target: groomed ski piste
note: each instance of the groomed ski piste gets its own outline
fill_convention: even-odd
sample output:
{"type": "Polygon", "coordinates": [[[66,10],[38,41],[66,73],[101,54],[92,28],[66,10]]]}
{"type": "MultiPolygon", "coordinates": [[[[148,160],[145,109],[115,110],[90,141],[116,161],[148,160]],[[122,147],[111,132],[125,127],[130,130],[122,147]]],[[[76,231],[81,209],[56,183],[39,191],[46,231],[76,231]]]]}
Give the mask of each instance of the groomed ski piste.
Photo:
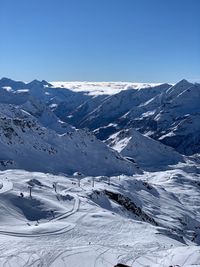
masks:
{"type": "Polygon", "coordinates": [[[135,267],[145,266],[156,267],[164,267],[175,266],[185,267],[200,266],[199,230],[200,226],[199,201],[200,197],[199,182],[199,174],[177,165],[177,168],[168,171],[146,172],[132,176],[123,175],[110,177],[103,176],[93,177],[58,175],[47,174],[36,172],[29,172],[21,170],[8,170],[0,172],[0,247],[1,251],[0,258],[0,266],[48,266],[55,267],[60,266],[93,267],[112,267],[119,263],[135,267]]]}

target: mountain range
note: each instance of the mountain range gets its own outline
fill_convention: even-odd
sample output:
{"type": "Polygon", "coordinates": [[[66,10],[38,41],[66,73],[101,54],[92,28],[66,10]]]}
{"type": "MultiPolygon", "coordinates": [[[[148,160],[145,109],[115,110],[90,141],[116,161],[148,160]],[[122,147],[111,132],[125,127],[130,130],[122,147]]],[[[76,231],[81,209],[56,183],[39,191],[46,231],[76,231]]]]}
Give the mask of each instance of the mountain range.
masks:
{"type": "Polygon", "coordinates": [[[148,266],[152,267],[187,266],[199,266],[200,222],[199,204],[200,190],[200,85],[183,80],[175,84],[110,82],[51,82],[34,80],[30,83],[3,78],[0,82],[0,239],[2,244],[0,262],[0,266],[72,266],[81,267],[148,266]]]}
{"type": "Polygon", "coordinates": [[[87,90],[87,83],[79,84],[73,86],[67,83],[70,89],[66,88],[66,83],[52,83],[35,80],[29,83],[4,78],[0,80],[1,152],[0,156],[2,162],[13,162],[13,168],[24,168],[28,170],[59,171],[67,173],[78,171],[94,175],[124,173],[129,174],[137,172],[140,167],[149,165],[154,169],[161,165],[165,166],[185,160],[189,156],[200,153],[200,125],[199,121],[200,115],[200,85],[183,80],[174,85],[166,84],[134,84],[114,83],[99,83],[93,84],[93,92],[91,82],[88,86],[91,90],[87,90]],[[44,158],[43,167],[34,159],[38,157],[44,158]],[[154,151],[154,156],[150,154],[151,161],[149,161],[147,151],[154,151]],[[91,161],[95,167],[90,167],[91,161]],[[47,166],[46,161],[48,161],[49,170],[47,166]],[[7,148],[9,144],[9,153],[7,148]],[[53,152],[49,154],[52,148],[53,152]],[[77,166],[76,161],[80,163],[77,166]]]}

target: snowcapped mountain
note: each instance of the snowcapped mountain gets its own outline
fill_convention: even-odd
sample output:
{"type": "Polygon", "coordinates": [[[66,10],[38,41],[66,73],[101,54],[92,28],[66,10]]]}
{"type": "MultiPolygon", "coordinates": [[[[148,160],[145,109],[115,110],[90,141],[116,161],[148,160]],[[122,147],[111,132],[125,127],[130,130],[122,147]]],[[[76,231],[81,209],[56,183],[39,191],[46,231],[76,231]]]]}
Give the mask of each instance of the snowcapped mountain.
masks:
{"type": "Polygon", "coordinates": [[[195,153],[199,153],[200,151],[200,114],[198,113],[195,115],[190,115],[188,114],[182,117],[182,118],[171,125],[170,128],[165,131],[158,140],[173,147],[182,153],[187,155],[191,155],[195,153]]]}
{"type": "Polygon", "coordinates": [[[101,104],[104,100],[105,99],[106,99],[110,96],[104,95],[100,95],[92,97],[88,100],[87,100],[82,104],[76,108],[75,109],[74,111],[70,112],[70,113],[67,118],[67,122],[68,122],[74,125],[75,126],[79,126],[83,121],[87,120],[87,116],[101,104]]]}
{"type": "Polygon", "coordinates": [[[11,79],[4,77],[0,79],[0,85],[1,89],[3,87],[9,87],[13,89],[13,90],[18,89],[22,89],[26,88],[26,84],[24,82],[20,81],[15,81],[11,79]]]}
{"type": "MultiPolygon", "coordinates": [[[[58,132],[59,133],[64,133],[67,131],[72,131],[74,127],[72,127],[66,123],[61,121],[51,110],[45,102],[44,98],[39,96],[43,95],[42,89],[42,85],[37,81],[30,83],[32,89],[17,89],[15,85],[15,90],[14,91],[11,87],[5,86],[0,89],[0,103],[8,104],[12,104],[13,106],[17,107],[26,111],[32,115],[44,126],[54,130],[58,132]],[[39,83],[39,87],[34,88],[39,83]],[[37,92],[33,94],[32,90],[37,92]]],[[[43,85],[44,81],[41,82],[43,85]]]]}
{"type": "Polygon", "coordinates": [[[20,106],[20,108],[26,111],[36,118],[43,126],[53,130],[60,134],[66,133],[68,131],[73,131],[74,129],[72,126],[60,120],[50,108],[50,107],[45,104],[45,103],[41,101],[37,98],[30,96],[28,100],[20,106]]]}
{"type": "Polygon", "coordinates": [[[80,124],[81,127],[88,127],[93,130],[99,127],[104,126],[114,121],[123,115],[131,109],[131,107],[140,105],[142,102],[146,102],[148,99],[153,97],[158,94],[162,91],[167,89],[170,87],[168,84],[164,84],[151,88],[136,89],[130,88],[128,90],[122,91],[120,93],[113,95],[108,98],[105,99],[98,107],[88,114],[88,115],[80,124]]]}
{"type": "MultiPolygon", "coordinates": [[[[29,83],[18,82],[4,78],[0,80],[0,103],[7,104],[26,112],[34,117],[38,123],[50,131],[52,130],[59,134],[76,131],[72,124],[77,128],[88,128],[93,131],[98,138],[104,140],[123,129],[130,129],[135,128],[140,132],[156,140],[174,148],[179,152],[184,154],[191,155],[200,151],[199,141],[199,115],[200,85],[189,83],[185,79],[172,86],[168,84],[163,84],[154,86],[150,85],[144,88],[144,84],[137,87],[135,84],[129,84],[111,83],[106,85],[110,88],[117,88],[113,95],[108,95],[102,94],[95,96],[91,94],[86,94],[87,82],[80,90],[80,84],[70,90],[63,87],[57,88],[45,81],[39,81],[35,80],[29,83]]],[[[97,83],[93,85],[96,90],[101,85],[97,83]]],[[[159,144],[159,149],[161,152],[163,147],[159,144]]],[[[152,148],[148,141],[148,149],[152,148]]],[[[89,85],[91,93],[92,84],[89,85]]],[[[158,143],[153,143],[154,147],[158,143]]]]}
{"type": "Polygon", "coordinates": [[[0,266],[57,266],[96,267],[133,266],[167,267],[172,266],[199,266],[200,222],[199,202],[200,194],[200,85],[183,80],[174,85],[162,84],[108,83],[61,83],[51,83],[35,80],[29,83],[3,78],[0,83],[0,240],[2,244],[0,262],[0,266]]]}
{"type": "Polygon", "coordinates": [[[132,174],[136,172],[136,168],[131,162],[126,160],[117,153],[108,148],[105,144],[95,138],[92,134],[79,130],[71,132],[67,132],[61,135],[47,128],[42,127],[35,118],[27,113],[9,105],[0,105],[0,146],[2,167],[4,168],[5,162],[9,162],[9,169],[10,168],[17,168],[35,171],[39,171],[57,173],[61,172],[66,173],[72,173],[79,171],[85,174],[96,175],[116,174],[125,173],[132,174]]]}
{"type": "Polygon", "coordinates": [[[64,120],[79,128],[88,128],[94,132],[97,137],[102,140],[106,140],[111,135],[123,129],[134,128],[138,130],[142,133],[164,143],[165,144],[174,148],[179,152],[188,155],[200,152],[199,141],[200,143],[198,122],[200,110],[199,106],[200,98],[200,85],[191,83],[185,80],[183,80],[174,85],[163,84],[151,87],[136,89],[128,87],[124,90],[112,95],[102,97],[102,99],[98,98],[90,99],[83,103],[72,112],[69,112],[68,119],[64,120]]]}
{"type": "Polygon", "coordinates": [[[182,155],[178,153],[172,148],[165,145],[157,141],[145,136],[141,134],[137,131],[133,129],[128,129],[126,130],[122,130],[110,136],[110,137],[107,141],[108,144],[122,155],[126,157],[131,158],[140,166],[144,169],[152,171],[153,170],[165,167],[169,165],[173,165],[185,161],[182,155]]]}
{"type": "Polygon", "coordinates": [[[148,84],[145,89],[145,84],[139,85],[128,83],[109,83],[106,88],[113,88],[113,94],[106,95],[104,94],[95,96],[86,93],[87,84],[89,87],[88,91],[92,92],[92,89],[102,88],[106,84],[94,83],[83,83],[81,88],[81,83],[75,84],[71,84],[71,90],[66,88],[66,84],[62,85],[58,83],[53,84],[63,86],[58,88],[45,81],[39,81],[35,80],[29,83],[17,82],[4,78],[0,80],[1,89],[0,94],[1,98],[0,102],[19,106],[26,111],[37,118],[40,123],[45,126],[60,133],[73,130],[69,123],[77,128],[88,128],[93,131],[98,139],[105,140],[112,134],[126,128],[134,128],[145,134],[174,148],[179,152],[189,155],[199,152],[199,133],[198,123],[199,115],[200,85],[183,80],[172,86],[168,84],[164,84],[153,86],[148,84]]]}
{"type": "Polygon", "coordinates": [[[131,110],[121,121],[122,125],[126,124],[135,128],[162,142],[167,145],[174,147],[179,152],[189,155],[199,152],[199,122],[198,124],[200,110],[199,106],[200,96],[200,84],[192,84],[183,80],[158,97],[153,99],[149,102],[142,105],[137,109],[131,110]]]}

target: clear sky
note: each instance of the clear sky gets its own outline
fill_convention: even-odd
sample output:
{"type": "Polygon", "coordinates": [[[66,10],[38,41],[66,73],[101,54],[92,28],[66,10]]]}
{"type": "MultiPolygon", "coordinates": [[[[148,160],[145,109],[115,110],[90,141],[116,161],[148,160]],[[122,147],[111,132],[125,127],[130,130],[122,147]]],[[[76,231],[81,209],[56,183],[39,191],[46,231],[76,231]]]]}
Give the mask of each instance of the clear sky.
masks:
{"type": "Polygon", "coordinates": [[[1,32],[0,49],[0,77],[9,77],[15,79],[27,81],[37,78],[52,81],[58,80],[67,81],[75,80],[100,81],[171,82],[175,82],[183,78],[200,82],[200,0],[0,0],[0,28],[1,32]]]}

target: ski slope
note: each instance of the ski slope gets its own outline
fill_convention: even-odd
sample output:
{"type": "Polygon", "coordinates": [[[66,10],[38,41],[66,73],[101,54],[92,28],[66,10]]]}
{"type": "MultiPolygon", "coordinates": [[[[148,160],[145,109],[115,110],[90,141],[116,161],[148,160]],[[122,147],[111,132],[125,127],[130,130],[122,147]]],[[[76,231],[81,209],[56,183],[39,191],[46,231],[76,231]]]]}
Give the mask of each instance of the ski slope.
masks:
{"type": "Polygon", "coordinates": [[[200,242],[198,228],[200,217],[198,206],[200,195],[199,186],[196,182],[200,176],[183,167],[177,166],[177,169],[136,175],[132,177],[123,175],[110,177],[103,176],[93,177],[82,177],[61,175],[57,176],[35,172],[28,172],[21,170],[8,170],[0,173],[0,181],[3,186],[0,190],[0,235],[1,249],[0,266],[68,266],[95,267],[113,266],[119,262],[131,266],[162,266],[166,267],[178,265],[183,266],[199,266],[200,252],[197,246],[200,242]],[[118,194],[118,201],[124,197],[142,209],[142,213],[135,213],[125,208],[120,201],[118,202],[109,197],[109,193],[118,194]],[[29,185],[32,185],[32,196],[29,195],[29,185]],[[144,213],[149,218],[153,218],[157,224],[152,220],[145,219],[144,213]],[[57,182],[56,190],[52,187],[53,182],[57,182]],[[25,197],[19,197],[22,191],[25,197]],[[195,230],[196,234],[194,239],[195,230]]]}

